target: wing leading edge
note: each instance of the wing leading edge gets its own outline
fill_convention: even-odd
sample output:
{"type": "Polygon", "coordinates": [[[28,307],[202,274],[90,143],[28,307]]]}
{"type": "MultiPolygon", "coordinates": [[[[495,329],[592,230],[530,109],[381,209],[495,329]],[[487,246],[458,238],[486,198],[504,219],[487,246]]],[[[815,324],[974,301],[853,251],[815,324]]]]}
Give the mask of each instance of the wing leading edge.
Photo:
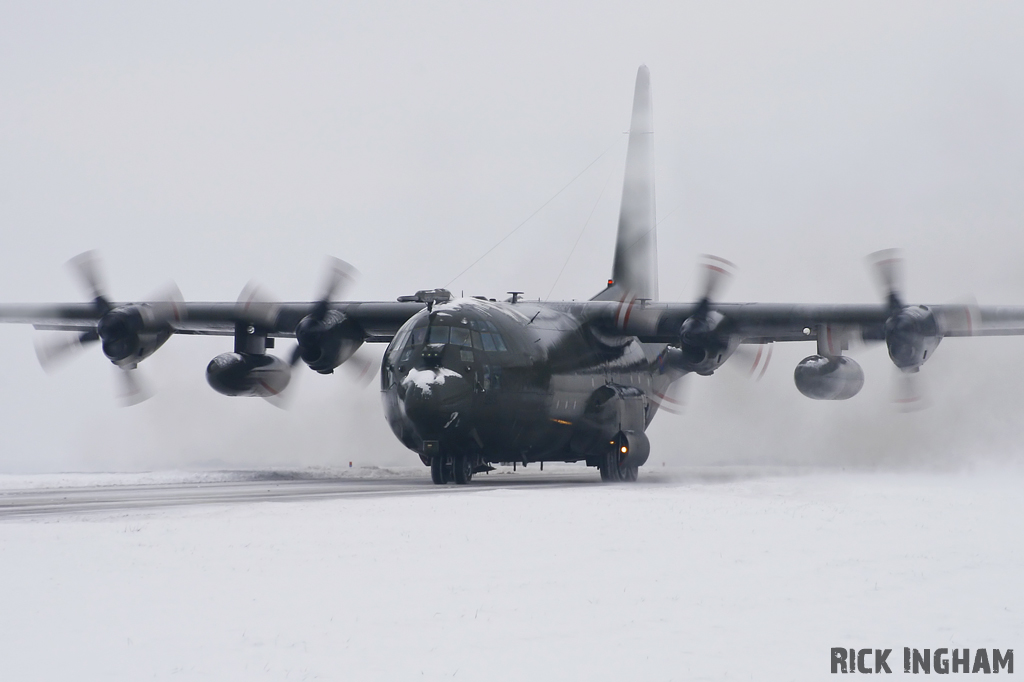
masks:
{"type": "MultiPolygon", "coordinates": [[[[839,304],[827,305],[759,303],[717,303],[710,306],[711,311],[721,314],[729,333],[739,337],[746,343],[813,341],[828,327],[842,328],[857,332],[865,340],[884,340],[886,323],[893,313],[884,305],[839,304]]],[[[697,311],[699,303],[651,302],[635,299],[625,301],[556,303],[552,304],[601,328],[603,332],[637,337],[643,342],[672,344],[678,342],[682,324],[697,311]]],[[[932,312],[937,320],[939,336],[947,337],[1024,335],[1024,307],[1006,306],[929,305],[916,307],[932,312]]]]}
{"type": "MultiPolygon", "coordinates": [[[[815,340],[819,329],[825,326],[857,328],[865,338],[881,340],[890,311],[884,305],[822,305],[769,303],[716,303],[710,309],[719,313],[730,323],[732,333],[741,336],[744,342],[759,343],[815,340]]],[[[682,323],[697,310],[698,303],[668,302],[651,302],[635,299],[630,301],[551,302],[546,305],[577,316],[600,327],[604,332],[638,337],[642,342],[671,344],[677,341],[682,323]]],[[[170,323],[175,334],[232,336],[238,324],[252,324],[271,337],[294,337],[297,324],[314,309],[317,302],[255,303],[243,308],[234,302],[193,302],[181,304],[181,318],[170,323]]],[[[1024,306],[992,306],[922,305],[938,318],[940,335],[948,337],[1024,335],[1024,306]]],[[[0,322],[30,324],[41,330],[72,331],[94,330],[100,316],[92,303],[61,303],[57,304],[13,304],[0,306],[0,322]]],[[[358,324],[370,342],[389,342],[402,324],[425,306],[421,302],[332,302],[329,309],[341,312],[358,324]]],[[[111,303],[114,308],[152,305],[147,302],[111,303]]]]}
{"type": "MultiPolygon", "coordinates": [[[[237,325],[252,325],[270,337],[294,337],[299,322],[314,310],[317,302],[265,303],[261,302],[244,305],[234,302],[197,302],[180,304],[179,318],[168,322],[173,333],[226,336],[234,336],[237,325]]],[[[81,332],[95,330],[102,316],[92,303],[62,303],[49,305],[17,304],[0,306],[0,322],[32,324],[36,329],[44,330],[81,332]]],[[[390,340],[405,321],[425,306],[420,302],[344,302],[330,304],[330,309],[343,313],[361,328],[369,342],[385,342],[390,340]]],[[[113,309],[136,308],[144,309],[155,304],[147,302],[110,303],[113,309]]]]}

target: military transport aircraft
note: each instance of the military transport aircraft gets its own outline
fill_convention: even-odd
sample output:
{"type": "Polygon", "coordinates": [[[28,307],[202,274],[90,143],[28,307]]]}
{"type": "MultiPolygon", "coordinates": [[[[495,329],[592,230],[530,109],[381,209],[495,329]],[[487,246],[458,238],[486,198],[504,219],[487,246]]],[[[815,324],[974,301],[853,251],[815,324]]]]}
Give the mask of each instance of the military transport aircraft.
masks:
{"type": "Polygon", "coordinates": [[[65,331],[59,344],[41,347],[40,360],[45,362],[72,349],[98,342],[130,387],[136,366],[175,334],[234,336],[234,350],[214,357],[205,371],[209,385],[223,395],[273,397],[284,391],[298,362],[324,375],[347,362],[364,342],[389,343],[379,371],[385,416],[397,438],[431,468],[433,482],[467,484],[473,475],[497,462],[584,462],[608,481],[635,481],[651,450],[645,431],[659,409],[673,407],[672,389],[685,374],[711,375],[743,345],[801,341],[816,342],[816,352],[797,364],[794,377],[799,392],[815,400],[844,400],[857,394],[865,378],[857,362],[843,354],[852,340],[883,342],[908,385],[945,336],[1024,334],[1024,307],[909,305],[900,294],[900,262],[891,251],[876,253],[874,266],[886,299],[876,305],[805,305],[714,302],[714,298],[731,266],[725,259],[706,258],[704,295],[691,304],[658,301],[652,110],[648,68],[641,66],[637,74],[612,275],[603,291],[585,302],[533,302],[513,292],[510,299],[457,298],[444,289],[423,290],[394,302],[333,301],[352,269],[336,260],[320,299],[302,303],[268,303],[250,289],[237,302],[189,303],[172,294],[158,301],[115,303],[106,296],[91,252],[69,262],[90,291],[90,304],[0,305],[0,321],[29,323],[42,330],[65,331]],[[296,338],[297,344],[286,360],[267,353],[276,338],[296,338]]]}

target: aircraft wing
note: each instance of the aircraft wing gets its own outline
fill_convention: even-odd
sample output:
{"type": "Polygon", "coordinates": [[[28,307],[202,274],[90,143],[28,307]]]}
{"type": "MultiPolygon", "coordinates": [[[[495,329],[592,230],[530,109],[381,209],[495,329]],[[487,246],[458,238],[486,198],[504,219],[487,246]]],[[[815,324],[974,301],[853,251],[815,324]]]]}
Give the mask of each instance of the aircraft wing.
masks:
{"type": "MultiPolygon", "coordinates": [[[[867,341],[885,340],[885,323],[895,313],[890,307],[883,305],[824,305],[757,303],[709,303],[706,312],[721,314],[721,332],[740,338],[745,343],[761,343],[817,340],[819,333],[855,334],[867,341]]],[[[616,302],[596,301],[564,304],[566,310],[586,319],[605,332],[639,337],[641,341],[653,343],[678,343],[681,326],[689,318],[698,314],[701,303],[646,302],[637,300],[616,302]]],[[[935,322],[937,336],[945,337],[1024,335],[1024,306],[929,305],[908,307],[931,313],[935,322]]]]}
{"type": "MultiPolygon", "coordinates": [[[[748,343],[759,343],[816,340],[819,330],[836,329],[856,330],[864,340],[883,340],[885,323],[891,311],[883,305],[819,305],[763,303],[711,303],[710,310],[721,314],[728,323],[730,332],[748,343]]],[[[317,302],[257,303],[215,302],[169,303],[163,302],[110,303],[111,308],[135,307],[145,310],[171,305],[174,310],[168,322],[174,333],[232,336],[238,324],[252,325],[272,337],[294,337],[297,324],[315,309],[317,302]]],[[[670,343],[677,341],[682,323],[696,312],[700,303],[633,302],[599,301],[550,304],[589,321],[606,332],[639,337],[643,342],[670,343]]],[[[935,314],[940,334],[945,337],[1024,335],[1024,307],[1002,306],[931,305],[923,307],[935,314]]],[[[41,330],[94,331],[101,314],[93,303],[0,304],[0,323],[25,323],[41,330]]],[[[425,306],[421,302],[334,302],[328,308],[343,313],[365,332],[367,342],[388,342],[405,321],[425,306]]]]}
{"type": "MultiPolygon", "coordinates": [[[[94,303],[26,304],[0,305],[0,322],[30,324],[41,330],[94,332],[105,309],[133,309],[143,312],[142,319],[153,319],[169,326],[173,333],[232,336],[237,325],[253,326],[270,337],[294,337],[297,324],[317,307],[317,302],[266,303],[206,302],[163,302],[144,302],[110,303],[102,310],[94,303]]],[[[342,312],[364,332],[366,341],[388,342],[403,323],[425,306],[418,302],[339,302],[329,304],[328,309],[342,312]]]]}

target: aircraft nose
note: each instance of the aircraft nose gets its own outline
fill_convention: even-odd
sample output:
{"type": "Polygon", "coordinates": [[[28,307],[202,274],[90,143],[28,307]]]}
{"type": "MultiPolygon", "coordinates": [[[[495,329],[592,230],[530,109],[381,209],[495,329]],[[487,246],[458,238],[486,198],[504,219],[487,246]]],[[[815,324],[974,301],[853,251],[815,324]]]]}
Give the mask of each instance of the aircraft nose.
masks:
{"type": "Polygon", "coordinates": [[[405,390],[403,400],[406,414],[423,439],[437,439],[444,430],[458,429],[461,414],[464,418],[472,400],[472,387],[469,381],[460,374],[450,369],[440,368],[434,369],[411,370],[402,381],[402,385],[405,390]]]}

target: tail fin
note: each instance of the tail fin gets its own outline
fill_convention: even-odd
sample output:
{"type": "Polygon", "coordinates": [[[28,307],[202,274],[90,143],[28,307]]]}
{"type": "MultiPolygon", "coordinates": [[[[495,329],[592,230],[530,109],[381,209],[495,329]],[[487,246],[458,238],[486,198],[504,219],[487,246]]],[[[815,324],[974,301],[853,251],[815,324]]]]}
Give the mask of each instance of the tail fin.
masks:
{"type": "Polygon", "coordinates": [[[611,281],[609,287],[596,296],[594,300],[658,299],[657,241],[656,236],[654,174],[653,119],[649,69],[642,64],[637,72],[616,247],[611,281]]]}

